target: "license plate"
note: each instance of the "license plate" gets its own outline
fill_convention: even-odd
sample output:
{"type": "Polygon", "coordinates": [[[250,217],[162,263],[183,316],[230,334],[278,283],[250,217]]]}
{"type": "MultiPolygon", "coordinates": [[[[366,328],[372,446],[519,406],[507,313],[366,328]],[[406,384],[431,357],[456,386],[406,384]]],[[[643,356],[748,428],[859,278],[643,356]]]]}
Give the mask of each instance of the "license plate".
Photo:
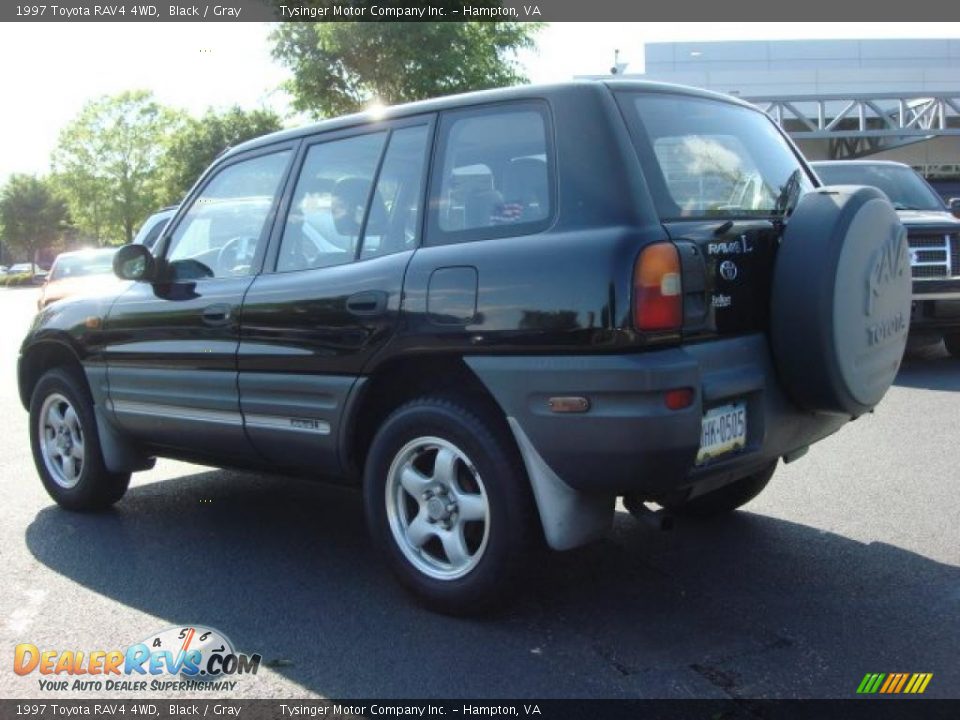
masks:
{"type": "Polygon", "coordinates": [[[746,403],[740,402],[726,405],[708,410],[702,419],[702,428],[700,448],[696,460],[697,464],[705,463],[721,455],[742,448],[746,442],[746,403]]]}

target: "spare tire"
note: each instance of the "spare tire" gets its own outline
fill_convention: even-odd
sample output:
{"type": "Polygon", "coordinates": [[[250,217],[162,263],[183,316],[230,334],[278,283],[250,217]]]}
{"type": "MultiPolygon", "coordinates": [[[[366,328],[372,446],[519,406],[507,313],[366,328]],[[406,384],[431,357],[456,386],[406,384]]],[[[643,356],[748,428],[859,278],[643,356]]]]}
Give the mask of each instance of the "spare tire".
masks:
{"type": "Polygon", "coordinates": [[[820,188],[802,197],[786,225],[775,262],[771,295],[771,341],[775,364],[786,393],[804,410],[856,417],[871,410],[882,398],[894,380],[902,359],[908,335],[912,284],[906,233],[886,195],[873,187],[835,186],[820,188]]]}

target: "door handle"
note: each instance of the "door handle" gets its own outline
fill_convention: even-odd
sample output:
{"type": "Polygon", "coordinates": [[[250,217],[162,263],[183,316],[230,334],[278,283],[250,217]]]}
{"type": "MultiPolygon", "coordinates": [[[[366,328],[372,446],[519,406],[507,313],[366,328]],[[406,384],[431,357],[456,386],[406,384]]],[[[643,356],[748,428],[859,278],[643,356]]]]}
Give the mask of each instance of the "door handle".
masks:
{"type": "Polygon", "coordinates": [[[373,316],[382,314],[386,311],[388,294],[386,292],[378,291],[363,291],[350,296],[346,302],[346,308],[351,314],[359,316],[373,316]]]}
{"type": "Polygon", "coordinates": [[[231,313],[232,307],[228,304],[216,304],[204,308],[201,315],[204,323],[211,326],[220,326],[228,324],[231,319],[231,313]]]}

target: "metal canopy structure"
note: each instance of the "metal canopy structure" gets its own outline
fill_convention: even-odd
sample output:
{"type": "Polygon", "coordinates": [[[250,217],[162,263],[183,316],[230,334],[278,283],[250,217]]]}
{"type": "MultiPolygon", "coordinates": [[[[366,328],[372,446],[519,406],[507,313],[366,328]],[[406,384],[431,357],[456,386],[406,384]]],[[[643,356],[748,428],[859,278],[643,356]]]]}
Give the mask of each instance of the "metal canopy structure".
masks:
{"type": "Polygon", "coordinates": [[[960,93],[937,94],[919,93],[847,93],[841,94],[762,96],[744,98],[760,107],[796,140],[825,140],[829,142],[829,157],[837,159],[851,159],[937,137],[960,136],[960,93]]]}

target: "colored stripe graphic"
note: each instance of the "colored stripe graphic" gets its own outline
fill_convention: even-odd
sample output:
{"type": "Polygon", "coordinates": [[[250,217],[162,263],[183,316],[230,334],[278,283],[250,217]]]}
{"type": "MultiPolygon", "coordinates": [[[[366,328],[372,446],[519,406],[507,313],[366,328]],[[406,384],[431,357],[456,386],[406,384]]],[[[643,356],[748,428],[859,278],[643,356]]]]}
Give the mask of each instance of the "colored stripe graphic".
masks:
{"type": "Polygon", "coordinates": [[[923,694],[932,679],[933,673],[868,673],[864,676],[856,690],[857,694],[923,694]]]}
{"type": "Polygon", "coordinates": [[[881,693],[888,693],[891,686],[893,684],[899,679],[899,674],[890,674],[885,681],[879,691],[881,693]]]}
{"type": "Polygon", "coordinates": [[[871,694],[876,693],[886,675],[881,673],[868,673],[861,682],[861,683],[857,690],[857,693],[862,694],[871,694]]]}
{"type": "Polygon", "coordinates": [[[900,679],[896,687],[892,692],[900,693],[903,687],[906,682],[908,677],[908,673],[901,673],[900,679]]]}

